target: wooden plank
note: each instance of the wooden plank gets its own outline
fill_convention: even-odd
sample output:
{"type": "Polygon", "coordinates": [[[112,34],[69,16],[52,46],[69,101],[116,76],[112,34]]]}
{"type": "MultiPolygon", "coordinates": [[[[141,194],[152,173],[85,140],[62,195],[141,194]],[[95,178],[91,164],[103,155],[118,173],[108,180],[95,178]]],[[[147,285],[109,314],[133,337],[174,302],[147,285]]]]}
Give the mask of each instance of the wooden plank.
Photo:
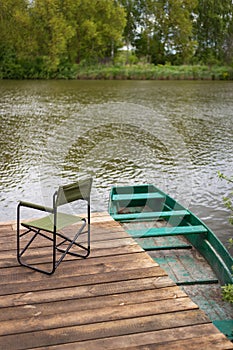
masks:
{"type": "MultiPolygon", "coordinates": [[[[112,225],[106,226],[104,228],[103,224],[92,224],[91,231],[91,240],[92,248],[96,249],[93,243],[97,241],[102,241],[106,240],[108,242],[108,246],[115,244],[114,243],[110,243],[109,240],[114,240],[119,243],[121,242],[120,239],[130,239],[130,235],[126,233],[121,226],[117,224],[117,225],[113,227],[112,225]],[[117,241],[119,238],[119,242],[117,241]]],[[[15,250],[16,248],[16,234],[14,233],[11,240],[7,240],[7,242],[0,242],[2,250],[15,250]]],[[[76,225],[74,225],[69,228],[63,231],[71,237],[73,237],[73,236],[76,231],[76,225]]],[[[84,242],[86,240],[85,235],[85,234],[80,236],[80,242],[84,242]]],[[[126,241],[122,241],[122,245],[126,245],[129,243],[126,241]]],[[[131,241],[132,244],[135,244],[135,241],[131,241]]],[[[46,241],[48,246],[49,242],[50,241],[46,241]]],[[[39,245],[35,243],[35,246],[39,246],[39,245]]],[[[42,240],[42,244],[45,245],[45,242],[44,244],[42,240]]],[[[22,239],[22,242],[26,240],[22,239]]],[[[41,242],[40,240],[40,244],[41,246],[41,242]]],[[[101,246],[103,246],[102,243],[101,246]]]]}
{"type": "Polygon", "coordinates": [[[80,286],[85,286],[92,285],[98,283],[103,283],[119,281],[124,281],[141,279],[145,278],[156,277],[156,278],[166,276],[164,270],[159,267],[151,267],[147,268],[139,268],[131,270],[127,270],[115,271],[114,273],[110,272],[99,273],[93,274],[90,269],[90,274],[82,275],[73,275],[72,278],[70,276],[57,278],[55,283],[53,279],[46,278],[39,280],[34,280],[31,284],[29,280],[16,283],[7,283],[1,285],[0,295],[4,295],[11,294],[17,288],[17,293],[25,293],[30,291],[34,291],[33,292],[42,290],[46,291],[50,289],[52,290],[56,287],[56,290],[65,286],[68,288],[80,286]]]}
{"type": "MultiPolygon", "coordinates": [[[[112,240],[113,241],[119,239],[125,238],[129,238],[129,234],[125,233],[126,234],[122,235],[121,232],[115,232],[112,234],[107,233],[95,234],[91,234],[91,250],[94,246],[93,245],[94,242],[103,241],[108,241],[112,240]]],[[[6,242],[0,242],[0,248],[1,252],[7,251],[11,251],[15,252],[16,248],[16,235],[10,239],[6,242]]],[[[85,235],[82,235],[78,241],[78,243],[85,243],[86,239],[85,235]]],[[[41,243],[34,242],[33,246],[36,247],[40,247],[41,243]]],[[[25,239],[22,239],[22,243],[25,242],[25,239]]],[[[50,246],[50,243],[48,242],[47,246],[50,246]]]]}
{"type": "MultiPolygon", "coordinates": [[[[110,222],[114,223],[115,226],[114,219],[106,212],[99,212],[97,213],[92,213],[91,216],[91,223],[96,223],[101,222],[101,223],[105,222],[109,223],[110,222]]],[[[85,217],[86,215],[84,214],[83,216],[85,217]]]]}
{"type": "Polygon", "coordinates": [[[12,225],[10,224],[5,224],[1,223],[0,226],[0,233],[1,235],[6,234],[10,234],[8,233],[12,231],[12,225]]]}
{"type": "Polygon", "coordinates": [[[45,302],[52,302],[60,300],[66,300],[74,298],[85,298],[90,297],[110,295],[120,293],[125,293],[134,291],[138,291],[149,290],[155,288],[161,288],[173,286],[175,285],[173,281],[167,276],[157,276],[159,277],[143,278],[135,280],[130,280],[115,282],[110,282],[93,285],[75,286],[63,288],[58,288],[51,290],[41,290],[33,292],[28,288],[29,291],[20,293],[15,292],[8,295],[4,295],[0,296],[0,303],[1,307],[7,307],[17,305],[24,305],[40,303],[45,302]]]}
{"type": "Polygon", "coordinates": [[[69,343],[94,339],[98,339],[115,336],[127,335],[164,329],[182,327],[200,324],[205,324],[209,322],[207,317],[198,310],[190,310],[188,311],[177,311],[174,318],[174,313],[169,313],[132,318],[121,320],[95,323],[54,329],[45,329],[42,331],[36,331],[32,333],[23,333],[17,334],[17,338],[14,334],[7,335],[0,337],[0,348],[11,350],[21,350],[34,347],[37,343],[37,347],[69,343]]]}
{"type": "MultiPolygon", "coordinates": [[[[131,255],[115,256],[116,260],[118,259],[116,265],[106,259],[102,263],[100,258],[96,259],[89,259],[90,264],[88,264],[86,260],[81,260],[77,261],[77,270],[76,268],[72,274],[72,270],[75,264],[70,261],[64,261],[62,268],[56,274],[56,279],[59,283],[59,279],[67,279],[71,277],[78,278],[84,278],[91,275],[98,274],[99,277],[107,273],[114,275],[114,272],[116,272],[115,278],[118,279],[118,275],[126,273],[132,278],[136,272],[132,270],[140,270],[144,271],[143,274],[148,277],[152,274],[166,274],[163,269],[160,269],[156,263],[153,266],[153,261],[145,258],[138,259],[139,254],[135,258],[135,264],[132,264],[133,260],[133,254],[131,255]],[[142,262],[145,265],[141,266],[142,262]]],[[[30,282],[42,282],[42,284],[48,283],[48,286],[54,280],[45,275],[42,276],[38,273],[32,273],[35,271],[20,266],[12,269],[10,275],[9,270],[7,275],[7,269],[2,269],[2,277],[0,285],[2,289],[8,284],[12,284],[12,285],[30,282]]],[[[114,280],[114,277],[110,278],[114,280]]]]}
{"type": "Polygon", "coordinates": [[[35,317],[38,315],[54,315],[54,310],[56,310],[56,314],[67,312],[81,312],[84,310],[91,310],[92,313],[98,310],[101,304],[101,308],[108,307],[113,307],[125,305],[130,305],[155,301],[160,301],[187,297],[186,293],[176,286],[172,286],[170,287],[159,288],[137,291],[129,291],[126,293],[121,293],[106,295],[96,295],[92,298],[88,297],[80,297],[77,295],[70,299],[53,301],[54,302],[48,302],[44,300],[40,303],[35,304],[31,303],[24,305],[15,305],[11,307],[7,307],[5,313],[3,307],[0,316],[0,321],[13,320],[14,322],[18,319],[22,319],[35,317]]]}
{"type": "MultiPolygon", "coordinates": [[[[192,245],[187,243],[186,237],[182,236],[167,236],[165,237],[159,237],[141,238],[137,238],[135,239],[138,244],[145,250],[165,250],[169,250],[174,251],[174,249],[191,249],[192,245]]],[[[150,255],[154,253],[152,252],[151,251],[150,255]]]]}
{"type": "MultiPolygon", "coordinates": [[[[198,302],[199,307],[213,320],[232,320],[233,316],[233,304],[222,300],[222,289],[220,284],[212,285],[204,285],[186,286],[182,286],[182,289],[191,297],[194,302],[198,302]]],[[[233,325],[232,324],[231,332],[229,331],[230,336],[233,329],[233,325]]],[[[232,335],[233,337],[233,332],[232,335]]]]}
{"type": "MultiPolygon", "coordinates": [[[[219,332],[210,324],[204,324],[200,325],[194,325],[190,326],[167,329],[141,333],[137,333],[129,335],[125,335],[114,337],[90,340],[91,341],[85,341],[46,347],[41,347],[40,350],[87,350],[106,349],[110,350],[123,349],[129,349],[136,346],[136,349],[142,345],[147,350],[147,345],[152,346],[152,349],[157,349],[157,346],[162,343],[167,344],[166,350],[171,348],[169,346],[175,341],[180,339],[184,340],[187,339],[189,343],[189,347],[193,339],[200,337],[204,334],[204,335],[208,334],[208,337],[214,337],[212,336],[220,337],[219,332]]],[[[223,346],[218,349],[233,349],[233,344],[231,348],[228,342],[224,342],[226,347],[223,346]]],[[[201,349],[198,345],[193,348],[196,349],[201,349]]],[[[212,346],[210,350],[215,349],[215,346],[212,346]]],[[[187,346],[183,349],[189,349],[187,346]]],[[[38,348],[34,348],[30,350],[35,350],[38,348]]]]}
{"type": "Polygon", "coordinates": [[[205,260],[196,250],[192,249],[188,250],[175,250],[159,251],[151,252],[150,254],[161,267],[165,269],[170,276],[172,278],[178,283],[182,284],[195,282],[196,281],[216,281],[216,276],[213,271],[209,265],[205,260]]]}
{"type": "Polygon", "coordinates": [[[37,314],[28,321],[28,319],[20,319],[16,322],[8,321],[1,321],[0,336],[3,336],[11,334],[17,334],[24,333],[25,329],[29,332],[35,332],[57,328],[69,327],[74,326],[93,324],[94,323],[107,322],[119,320],[125,320],[130,318],[141,317],[152,315],[161,315],[162,318],[164,313],[171,313],[180,311],[197,309],[197,306],[187,297],[182,298],[163,300],[163,306],[161,309],[161,302],[157,301],[128,305],[122,305],[107,307],[101,307],[97,313],[93,312],[90,312],[90,309],[79,311],[64,312],[60,314],[57,313],[48,315],[37,314]]]}
{"type": "MultiPolygon", "coordinates": [[[[115,255],[116,256],[124,254],[129,254],[141,252],[143,251],[141,247],[140,247],[136,244],[128,246],[123,246],[115,247],[111,249],[105,248],[107,249],[95,249],[97,250],[92,249],[91,251],[91,255],[88,259],[96,257],[107,256],[115,255]]],[[[7,252],[7,254],[3,254],[4,252],[1,254],[2,260],[0,257],[0,268],[6,268],[4,267],[12,268],[20,266],[16,259],[16,255],[15,253],[7,252]]],[[[48,254],[45,254],[40,256],[39,254],[39,250],[35,250],[34,258],[40,262],[40,261],[44,261],[48,258],[48,254]]],[[[73,263],[77,263],[77,268],[79,261],[71,256],[67,256],[65,261],[63,263],[66,261],[73,261],[73,263]]]]}
{"type": "MultiPolygon", "coordinates": [[[[136,252],[132,254],[126,254],[109,256],[97,257],[93,258],[93,257],[88,258],[88,260],[82,259],[77,259],[77,269],[72,269],[73,263],[69,260],[65,260],[56,272],[56,278],[74,276],[87,275],[95,273],[102,273],[119,271],[124,270],[130,270],[138,268],[145,268],[158,266],[158,264],[151,259],[148,259],[148,256],[143,252],[136,252]]],[[[34,273],[30,269],[26,269],[21,266],[17,266],[12,269],[12,273],[9,273],[9,268],[2,268],[1,271],[0,287],[1,284],[22,282],[26,281],[30,282],[46,278],[46,276],[42,277],[40,273],[34,273]]]]}
{"type": "MultiPolygon", "coordinates": [[[[91,245],[91,253],[90,257],[97,257],[104,256],[119,255],[136,252],[143,252],[143,249],[131,238],[124,238],[117,240],[102,241],[92,242],[91,245]]],[[[2,251],[0,257],[0,268],[5,267],[11,267],[19,265],[16,259],[16,253],[14,249],[9,251],[2,251]]],[[[33,256],[35,260],[38,260],[38,263],[45,261],[49,261],[49,255],[51,257],[51,250],[43,248],[39,248],[35,246],[36,247],[29,250],[29,255],[33,256]]],[[[67,255],[66,260],[78,260],[75,258],[67,255]]]]}
{"type": "MultiPolygon", "coordinates": [[[[233,344],[230,343],[223,334],[216,334],[214,335],[209,335],[207,339],[205,335],[203,336],[197,336],[196,338],[181,340],[176,340],[170,343],[164,342],[164,344],[160,344],[156,345],[156,350],[167,350],[169,347],[169,350],[178,350],[183,349],[192,350],[199,349],[212,350],[213,348],[222,350],[233,349],[233,344]]],[[[147,344],[145,349],[145,345],[129,347],[128,349],[132,350],[155,349],[153,344],[147,344]]]]}
{"type": "MultiPolygon", "coordinates": [[[[121,227],[109,225],[110,226],[105,226],[102,224],[93,224],[91,227],[91,243],[96,242],[94,241],[113,240],[120,239],[129,237],[129,234],[121,227]]],[[[12,232],[11,234],[7,234],[8,240],[6,241],[0,240],[0,247],[1,251],[6,250],[15,250],[16,248],[16,232],[12,232]]],[[[70,227],[63,230],[63,232],[71,236],[76,232],[76,225],[74,225],[70,227]]],[[[85,235],[83,234],[84,235],[80,236],[79,242],[84,242],[85,240],[85,235]]]]}

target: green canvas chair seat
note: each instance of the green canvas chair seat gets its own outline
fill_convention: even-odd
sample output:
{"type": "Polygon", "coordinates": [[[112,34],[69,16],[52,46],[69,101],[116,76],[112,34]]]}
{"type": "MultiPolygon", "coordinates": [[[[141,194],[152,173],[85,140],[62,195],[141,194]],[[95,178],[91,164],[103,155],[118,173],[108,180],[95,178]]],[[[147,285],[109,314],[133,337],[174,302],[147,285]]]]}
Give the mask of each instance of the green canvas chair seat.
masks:
{"type": "MultiPolygon", "coordinates": [[[[39,219],[38,219],[21,223],[22,226],[27,227],[38,228],[36,229],[44,230],[49,232],[53,232],[54,228],[54,214],[51,214],[47,216],[39,219]]],[[[57,231],[61,230],[67,226],[70,225],[74,224],[81,221],[82,219],[83,218],[77,216],[64,213],[57,213],[57,223],[56,227],[57,231]]]]}
{"type": "Polygon", "coordinates": [[[60,186],[53,196],[53,206],[52,208],[28,202],[20,201],[17,208],[17,258],[19,263],[34,270],[48,274],[53,274],[55,270],[67,254],[78,257],[85,258],[90,254],[90,197],[92,182],[92,178],[88,178],[65,186],[60,186]],[[86,217],[82,217],[75,215],[61,212],[59,207],[78,200],[82,200],[86,202],[87,212],[86,217]],[[51,248],[51,252],[49,261],[35,263],[33,258],[31,263],[28,263],[28,259],[33,256],[33,251],[38,250],[38,239],[46,240],[45,249],[51,248]],[[25,221],[21,221],[20,215],[22,207],[28,208],[48,213],[44,217],[33,220],[25,221]],[[77,241],[81,233],[86,233],[87,237],[85,242],[79,243],[77,241]],[[66,235],[62,230],[71,225],[71,231],[66,235]],[[51,264],[51,269],[40,267],[44,263],[51,264]],[[20,230],[21,227],[27,228],[26,233],[20,230]],[[73,229],[77,230],[75,233],[71,233],[73,229]],[[79,223],[77,229],[77,224],[73,228],[72,225],[79,223]],[[74,248],[78,248],[78,253],[74,248]],[[33,246],[36,240],[37,244],[33,246]]]}

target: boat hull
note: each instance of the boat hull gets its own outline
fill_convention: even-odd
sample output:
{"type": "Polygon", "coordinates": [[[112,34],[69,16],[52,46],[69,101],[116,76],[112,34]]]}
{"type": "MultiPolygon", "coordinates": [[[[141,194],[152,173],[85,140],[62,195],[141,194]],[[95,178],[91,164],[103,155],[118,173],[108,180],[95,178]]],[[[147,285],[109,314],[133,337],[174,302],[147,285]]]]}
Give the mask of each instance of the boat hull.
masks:
{"type": "MultiPolygon", "coordinates": [[[[183,228],[185,237],[207,261],[214,271],[218,279],[222,285],[233,283],[232,270],[233,260],[226,248],[207,225],[189,210],[184,207],[174,199],[153,185],[146,185],[122,186],[116,186],[111,189],[109,201],[109,213],[114,219],[122,223],[153,221],[158,221],[163,220],[171,227],[170,232],[167,228],[167,235],[174,234],[183,228]],[[192,233],[191,228],[198,228],[202,228],[202,231],[192,233]]],[[[150,229],[141,230],[141,237],[145,236],[150,229]]],[[[156,235],[156,228],[152,234],[156,235]]],[[[140,237],[140,230],[137,235],[140,237]]],[[[171,245],[170,249],[174,248],[171,245]]],[[[164,235],[166,234],[164,229],[164,235]]]]}
{"type": "Polygon", "coordinates": [[[168,274],[190,297],[209,317],[219,330],[231,340],[233,340],[233,305],[227,302],[222,300],[221,289],[221,285],[232,284],[233,280],[232,270],[233,264],[233,259],[227,250],[209,227],[193,213],[167,194],[151,184],[142,184],[144,185],[124,186],[113,186],[110,192],[109,203],[109,214],[124,227],[124,228],[150,255],[168,274]]]}

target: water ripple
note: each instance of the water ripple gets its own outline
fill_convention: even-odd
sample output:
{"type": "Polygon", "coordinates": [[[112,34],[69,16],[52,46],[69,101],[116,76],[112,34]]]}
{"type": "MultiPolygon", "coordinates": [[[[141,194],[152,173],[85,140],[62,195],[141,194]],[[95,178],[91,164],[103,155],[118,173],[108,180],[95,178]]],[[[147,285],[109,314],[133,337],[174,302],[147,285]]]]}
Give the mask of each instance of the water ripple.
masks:
{"type": "Polygon", "coordinates": [[[58,184],[77,179],[78,174],[88,173],[94,177],[92,204],[93,210],[107,210],[109,189],[114,184],[153,183],[167,192],[191,209],[211,225],[216,226],[217,233],[225,240],[231,234],[227,219],[227,212],[222,202],[222,197],[228,194],[231,189],[227,183],[219,180],[216,172],[220,170],[231,177],[233,166],[232,154],[233,142],[233,107],[232,84],[203,82],[45,82],[16,82],[6,81],[1,83],[0,90],[1,156],[0,201],[1,205],[0,220],[5,220],[14,218],[17,199],[23,198],[32,201],[51,204],[51,195],[58,184]]]}

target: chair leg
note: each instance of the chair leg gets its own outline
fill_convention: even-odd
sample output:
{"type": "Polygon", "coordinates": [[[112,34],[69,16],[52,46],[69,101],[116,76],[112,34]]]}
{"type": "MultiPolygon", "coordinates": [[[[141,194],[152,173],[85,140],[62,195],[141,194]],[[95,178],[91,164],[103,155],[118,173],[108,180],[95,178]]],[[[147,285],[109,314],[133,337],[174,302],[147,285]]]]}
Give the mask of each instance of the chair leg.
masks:
{"type": "MultiPolygon", "coordinates": [[[[21,251],[20,250],[20,245],[18,245],[17,254],[19,260],[21,257],[24,253],[29,247],[36,237],[38,236],[39,232],[38,230],[37,232],[35,232],[33,236],[21,251]]],[[[27,232],[22,235],[19,235],[19,241],[21,237],[30,232],[32,232],[32,230],[28,230],[27,232]]]]}
{"type": "Polygon", "coordinates": [[[83,230],[86,225],[86,221],[85,219],[81,219],[83,220],[83,223],[81,227],[75,235],[73,239],[70,239],[62,234],[59,233],[58,236],[64,239],[64,241],[57,245],[56,248],[59,252],[63,253],[60,258],[57,262],[56,264],[56,268],[62,261],[66,255],[67,254],[78,257],[85,258],[89,255],[89,251],[89,247],[87,248],[75,242],[83,230]],[[77,246],[83,249],[88,251],[88,253],[85,255],[80,254],[72,252],[70,252],[70,248],[71,249],[73,245],[77,246]],[[66,249],[59,248],[59,246],[65,242],[65,241],[70,242],[66,249]]]}
{"type": "Polygon", "coordinates": [[[55,241],[53,244],[53,252],[52,269],[49,271],[42,269],[41,269],[37,267],[26,263],[21,260],[21,258],[25,252],[29,247],[34,240],[38,235],[41,235],[51,240],[50,238],[40,233],[40,230],[35,231],[30,229],[26,232],[22,234],[20,234],[19,227],[19,225],[17,225],[17,259],[20,265],[27,267],[35,271],[36,271],[49,275],[53,274],[56,268],[55,266],[56,252],[55,245],[55,241]],[[24,247],[20,252],[20,238],[30,232],[35,232],[33,236],[29,241],[24,247]]]}
{"type": "Polygon", "coordinates": [[[35,271],[43,273],[48,275],[52,275],[54,273],[56,268],[54,267],[50,270],[52,271],[49,271],[35,267],[35,266],[27,264],[27,263],[20,262],[21,265],[31,269],[35,271]]]}

